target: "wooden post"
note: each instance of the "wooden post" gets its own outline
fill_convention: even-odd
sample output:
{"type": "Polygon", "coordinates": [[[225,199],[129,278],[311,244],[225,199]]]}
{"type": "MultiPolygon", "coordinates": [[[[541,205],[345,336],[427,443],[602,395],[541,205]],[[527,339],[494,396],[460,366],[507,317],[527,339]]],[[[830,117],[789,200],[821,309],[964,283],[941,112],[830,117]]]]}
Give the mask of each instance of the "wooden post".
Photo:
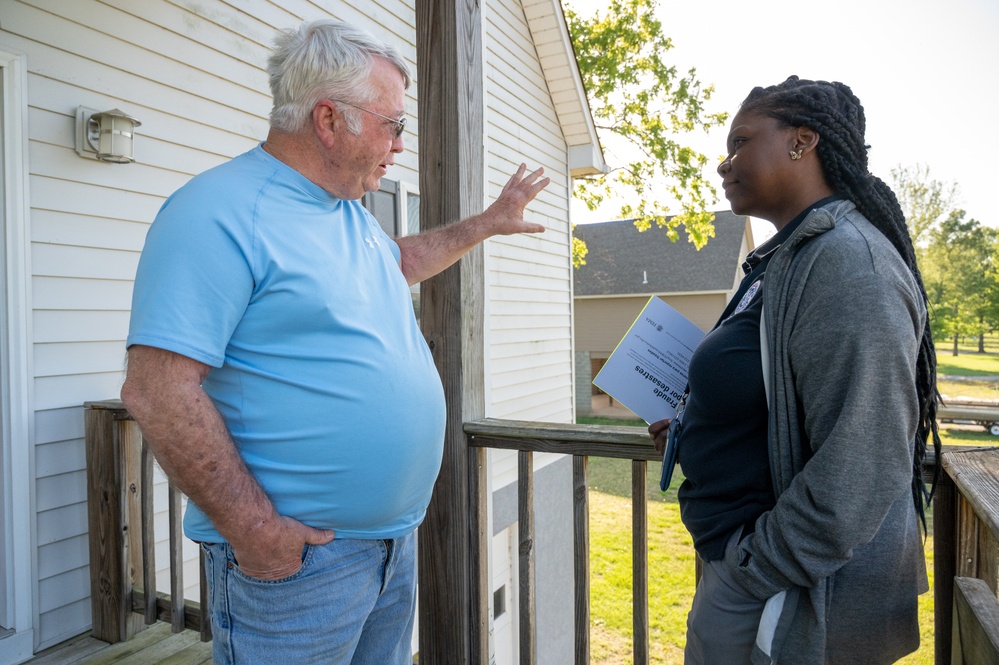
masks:
{"type": "Polygon", "coordinates": [[[999,662],[999,605],[994,592],[985,581],[973,578],[958,577],[954,579],[952,664],[957,665],[973,665],[999,662]]]}
{"type": "Polygon", "coordinates": [[[93,634],[95,638],[111,643],[122,642],[143,628],[142,617],[132,613],[132,595],[133,571],[142,565],[134,565],[131,530],[138,527],[137,516],[130,515],[129,507],[138,501],[130,486],[141,481],[140,456],[136,445],[137,435],[120,401],[111,400],[104,402],[87,402],[84,406],[87,481],[90,567],[93,634]]]}
{"type": "Polygon", "coordinates": [[[956,539],[956,488],[948,473],[943,469],[932,500],[933,520],[934,578],[934,629],[935,655],[934,664],[939,665],[950,665],[952,652],[952,621],[954,582],[956,571],[957,552],[956,539]]]}
{"type": "Polygon", "coordinates": [[[143,576],[142,583],[145,602],[144,607],[145,624],[150,625],[156,622],[158,618],[155,566],[155,541],[154,528],[153,455],[144,441],[141,446],[142,488],[141,510],[142,518],[142,566],[143,576]]]}
{"type": "Polygon", "coordinates": [[[588,665],[590,661],[590,605],[589,531],[588,484],[588,456],[573,455],[573,478],[574,548],[574,595],[575,617],[574,629],[575,637],[575,665],[588,665]]]}
{"type": "Polygon", "coordinates": [[[168,507],[170,566],[171,607],[171,624],[173,633],[181,632],[185,627],[185,609],[183,571],[183,538],[182,515],[182,495],[171,483],[168,488],[168,507]]]}
{"type": "Polygon", "coordinates": [[[648,534],[647,511],[647,462],[643,460],[632,460],[632,489],[633,523],[632,527],[633,551],[633,634],[634,664],[639,665],[647,665],[649,661],[649,626],[648,603],[649,588],[648,579],[648,534]]]}
{"type": "MultiPolygon", "coordinates": [[[[488,663],[487,603],[488,585],[485,559],[489,544],[485,528],[485,450],[469,448],[462,424],[484,415],[483,296],[484,271],[482,247],[476,247],[455,265],[421,285],[421,324],[443,382],[448,407],[442,468],[424,524],[419,528],[419,634],[420,662],[458,664],[488,663]]],[[[479,3],[448,0],[416,0],[416,18],[420,144],[420,215],[422,230],[429,230],[481,212],[484,201],[483,117],[481,16],[479,3]]]]}
{"type": "Polygon", "coordinates": [[[519,451],[518,456],[518,528],[519,544],[518,548],[519,582],[519,647],[520,653],[519,664],[524,665],[535,665],[537,656],[536,627],[535,539],[533,453],[529,451],[519,451]]]}

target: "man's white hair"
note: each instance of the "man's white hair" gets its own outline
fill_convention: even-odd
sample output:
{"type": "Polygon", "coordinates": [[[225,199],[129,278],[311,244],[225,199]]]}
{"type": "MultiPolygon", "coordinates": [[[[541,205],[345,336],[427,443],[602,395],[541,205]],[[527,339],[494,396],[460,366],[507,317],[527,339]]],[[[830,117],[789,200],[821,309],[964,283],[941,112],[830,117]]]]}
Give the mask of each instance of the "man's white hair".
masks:
{"type": "MultiPolygon", "coordinates": [[[[370,103],[374,95],[370,75],[374,57],[384,58],[394,65],[403,76],[405,89],[411,85],[410,68],[396,48],[377,39],[370,33],[346,23],[325,19],[303,23],[299,28],[281,31],[275,39],[273,52],[267,62],[273,101],[270,122],[272,128],[287,132],[297,132],[310,121],[313,107],[322,99],[336,99],[360,106],[370,103]]],[[[359,134],[361,125],[360,110],[344,105],[337,105],[345,118],[349,131],[359,134]]]]}

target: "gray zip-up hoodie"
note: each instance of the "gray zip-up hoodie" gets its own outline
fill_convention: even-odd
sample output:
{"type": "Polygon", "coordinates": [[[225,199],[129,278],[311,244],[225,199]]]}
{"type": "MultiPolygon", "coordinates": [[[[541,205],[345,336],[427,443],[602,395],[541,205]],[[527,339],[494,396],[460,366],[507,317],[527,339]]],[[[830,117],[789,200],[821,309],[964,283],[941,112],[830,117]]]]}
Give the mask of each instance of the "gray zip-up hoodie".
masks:
{"type": "Polygon", "coordinates": [[[754,531],[735,551],[737,582],[761,601],[787,590],[769,658],[757,647],[752,662],[792,665],[890,663],[918,648],[917,595],[928,589],[921,533],[912,498],[913,448],[918,414],[915,374],[919,342],[926,319],[925,306],[914,278],[890,242],[848,201],[840,200],[813,211],[771,258],[764,283],[764,321],[770,356],[769,456],[777,504],[757,521],[754,531]]]}

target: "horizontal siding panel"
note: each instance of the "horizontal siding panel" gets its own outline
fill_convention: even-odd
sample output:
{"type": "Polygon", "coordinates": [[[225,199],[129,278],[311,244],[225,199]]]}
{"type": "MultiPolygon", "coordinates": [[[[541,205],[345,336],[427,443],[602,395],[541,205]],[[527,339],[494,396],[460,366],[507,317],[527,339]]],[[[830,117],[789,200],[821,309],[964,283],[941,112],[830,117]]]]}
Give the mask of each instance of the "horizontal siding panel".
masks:
{"type": "MultiPolygon", "coordinates": [[[[136,67],[146,66],[150,78],[142,77],[77,57],[67,57],[66,53],[45,45],[4,33],[5,40],[30,54],[29,67],[33,76],[29,75],[29,95],[35,105],[34,83],[50,78],[65,84],[73,93],[57,98],[52,111],[75,115],[77,104],[99,109],[118,107],[141,120],[143,124],[136,134],[136,152],[141,151],[141,136],[145,134],[154,135],[156,123],[149,119],[160,110],[179,117],[198,119],[203,122],[208,118],[218,118],[220,128],[243,135],[243,140],[259,137],[258,129],[269,113],[270,101],[263,93],[255,94],[259,99],[256,112],[247,112],[248,107],[226,104],[190,94],[185,90],[165,86],[155,80],[158,74],[154,64],[135,62],[136,67]]],[[[218,80],[208,74],[203,76],[209,80],[218,80]]],[[[182,142],[189,143],[185,135],[181,134],[182,142]]],[[[128,168],[135,165],[109,167],[128,168]]]]}
{"type": "MultiPolygon", "coordinates": [[[[487,276],[488,283],[490,287],[495,283],[504,278],[505,274],[536,274],[541,277],[562,280],[568,283],[571,279],[572,275],[567,256],[563,256],[551,254],[547,256],[558,258],[549,263],[541,264],[535,263],[512,256],[494,257],[490,251],[487,276]]],[[[512,246],[515,252],[518,246],[512,246]]],[[[489,247],[498,246],[498,243],[489,247]]]]}
{"type": "Polygon", "coordinates": [[[81,438],[72,440],[36,445],[35,451],[36,459],[36,478],[40,479],[57,476],[71,472],[82,470],[86,468],[86,454],[85,443],[81,438]]]}
{"type": "Polygon", "coordinates": [[[498,417],[505,418],[542,421],[540,413],[555,413],[562,409],[571,410],[572,396],[571,386],[567,385],[546,390],[532,390],[510,391],[509,393],[493,397],[493,403],[498,417]]]}
{"type": "Polygon", "coordinates": [[[29,181],[31,205],[33,209],[53,210],[67,213],[137,222],[150,222],[162,205],[164,198],[115,188],[103,187],[32,175],[29,181]]]}
{"type": "Polygon", "coordinates": [[[85,503],[80,503],[51,510],[37,512],[37,539],[39,547],[52,543],[88,533],[88,524],[87,507],[85,503]]]}
{"type": "MultiPolygon", "coordinates": [[[[571,296],[567,293],[569,286],[568,281],[550,279],[546,284],[533,288],[527,284],[510,283],[517,281],[514,273],[508,271],[497,274],[496,279],[490,280],[489,288],[490,292],[495,292],[494,300],[501,300],[509,302],[549,302],[563,304],[571,302],[571,296]],[[562,288],[560,291],[556,286],[560,284],[562,288]]],[[[524,277],[529,280],[529,276],[524,277]]]]}
{"type": "Polygon", "coordinates": [[[84,632],[90,629],[92,624],[91,615],[91,602],[90,597],[39,615],[39,650],[52,646],[84,632]]]}
{"type": "MultiPolygon", "coordinates": [[[[555,331],[571,331],[571,322],[563,315],[539,316],[537,315],[531,318],[531,328],[537,330],[540,337],[549,337],[559,334],[555,331]]],[[[517,316],[489,316],[489,331],[520,329],[524,327],[524,318],[517,316]]]]}
{"type": "Polygon", "coordinates": [[[545,243],[536,240],[530,245],[522,241],[515,244],[494,239],[489,241],[489,252],[493,260],[516,260],[531,266],[535,265],[552,266],[564,270],[569,266],[568,250],[563,244],[561,255],[553,250],[559,245],[553,242],[545,243]]]}
{"type": "MultiPolygon", "coordinates": [[[[546,354],[561,351],[568,354],[572,347],[571,340],[564,338],[557,339],[544,339],[536,341],[536,348],[533,353],[542,354],[546,354]]],[[[497,344],[491,346],[490,358],[494,361],[517,355],[522,355],[524,350],[521,344],[497,344]]]]}
{"type": "Polygon", "coordinates": [[[35,376],[39,378],[116,371],[123,371],[125,362],[125,347],[123,342],[115,341],[111,342],[86,342],[39,344],[34,344],[34,358],[35,376]]]}
{"type": "Polygon", "coordinates": [[[566,389],[547,393],[525,393],[508,400],[493,400],[493,417],[544,422],[568,422],[571,417],[571,410],[572,398],[571,391],[567,386],[566,389]]]}
{"type": "Polygon", "coordinates": [[[45,511],[73,505],[87,500],[87,483],[85,467],[74,471],[55,476],[39,477],[36,481],[36,506],[39,511],[45,511]]]}
{"type": "MultiPolygon", "coordinates": [[[[36,209],[32,211],[31,226],[31,238],[33,242],[134,251],[139,252],[143,248],[150,219],[143,222],[131,222],[97,217],[69,214],[58,211],[36,209]]],[[[33,296],[38,296],[36,291],[33,296]]]]}
{"type": "Polygon", "coordinates": [[[535,314],[540,314],[563,313],[569,317],[571,310],[569,302],[560,303],[538,302],[510,302],[502,300],[491,300],[490,309],[491,313],[499,315],[509,314],[513,315],[518,314],[526,315],[535,314]]]}
{"type": "Polygon", "coordinates": [[[215,72],[229,80],[249,88],[266,88],[266,78],[261,69],[270,52],[268,38],[274,33],[272,29],[242,12],[232,12],[242,30],[238,32],[199,18],[188,11],[178,11],[176,6],[157,0],[145,0],[138,10],[135,2],[77,2],[69,4],[61,0],[25,0],[31,4],[51,11],[80,24],[101,26],[101,31],[116,39],[144,50],[154,43],[156,51],[192,68],[215,72]],[[257,38],[249,38],[248,33],[253,33],[257,38]]]}
{"type": "Polygon", "coordinates": [[[32,243],[32,272],[37,276],[90,278],[96,280],[133,280],[137,269],[139,252],[108,249],[88,248],[40,243],[32,243]]]}
{"type": "Polygon", "coordinates": [[[524,380],[519,382],[509,381],[509,379],[502,384],[497,380],[501,377],[494,377],[492,383],[493,401],[498,403],[511,398],[526,394],[545,395],[555,392],[569,389],[571,381],[569,375],[562,376],[555,374],[529,376],[531,372],[523,372],[524,380]]]}
{"type": "Polygon", "coordinates": [[[520,161],[548,163],[558,164],[563,158],[566,144],[560,130],[557,136],[554,132],[558,126],[542,126],[532,119],[502,101],[494,93],[488,96],[489,109],[485,121],[490,143],[496,142],[509,147],[514,151],[523,155],[520,159],[514,158],[513,163],[519,165],[520,161]]]}
{"type": "MultiPolygon", "coordinates": [[[[28,64],[36,72],[85,87],[97,81],[120,81],[120,86],[114,94],[128,94],[133,102],[147,98],[141,94],[153,87],[172,90],[176,94],[186,95],[189,103],[197,105],[209,99],[224,99],[231,108],[261,116],[268,112],[270,103],[266,95],[266,77],[260,72],[260,87],[256,89],[227,80],[221,76],[206,76],[188,67],[183,67],[164,55],[126,42],[111,35],[20,3],[8,3],[5,13],[5,29],[42,45],[58,47],[60,66],[54,67],[45,61],[28,64]],[[114,67],[107,63],[122,63],[124,68],[114,67]]],[[[238,62],[217,52],[215,57],[225,57],[230,64],[238,62]]],[[[91,7],[78,7],[77,11],[99,8],[96,4],[91,7]]],[[[36,47],[32,52],[44,50],[36,47]]]]}
{"type": "Polygon", "coordinates": [[[89,566],[83,566],[49,578],[40,578],[39,583],[40,612],[44,613],[58,608],[90,597],[90,571],[89,566]]]}
{"type": "Polygon", "coordinates": [[[103,310],[118,311],[130,309],[133,284],[132,280],[90,279],[81,279],[69,277],[33,277],[32,282],[32,294],[36,309],[61,310],[103,310]]]}
{"type": "MultiPolygon", "coordinates": [[[[146,150],[140,149],[150,147],[137,132],[135,139],[137,162],[127,165],[117,165],[80,157],[75,151],[74,144],[61,145],[36,139],[29,143],[29,155],[34,175],[108,188],[112,190],[122,190],[164,198],[191,179],[189,174],[156,168],[144,162],[143,156],[151,154],[146,150]]],[[[72,131],[76,119],[68,116],[60,116],[63,132],[72,131]]],[[[51,136],[55,141],[65,137],[51,136]]]]}
{"type": "Polygon", "coordinates": [[[499,378],[512,373],[518,373],[524,371],[536,371],[540,374],[569,374],[568,358],[564,352],[550,352],[545,354],[536,353],[528,355],[527,353],[494,360],[491,365],[493,381],[495,386],[499,378]]]}
{"type": "Polygon", "coordinates": [[[38,573],[39,579],[44,579],[87,565],[89,558],[89,543],[88,534],[84,533],[80,535],[43,546],[38,548],[38,573]]]}
{"type": "Polygon", "coordinates": [[[118,397],[124,376],[120,370],[115,372],[98,373],[67,376],[41,377],[34,380],[36,407],[43,409],[81,405],[85,402],[112,399],[118,397]]]}
{"type": "Polygon", "coordinates": [[[84,435],[84,418],[82,405],[76,405],[71,407],[46,410],[35,410],[35,438],[36,444],[44,444],[75,439],[82,439],[84,435]]]}
{"type": "MultiPolygon", "coordinates": [[[[569,326],[555,329],[538,329],[526,324],[519,328],[510,328],[490,333],[491,346],[495,348],[498,354],[502,348],[506,356],[515,353],[527,354],[534,356],[541,352],[538,348],[543,346],[549,348],[552,343],[561,340],[569,340],[569,326]]],[[[562,358],[563,362],[569,363],[569,358],[562,358]]]]}
{"type": "MultiPolygon", "coordinates": [[[[544,176],[552,180],[531,204],[544,203],[555,210],[566,211],[569,192],[565,147],[560,151],[543,151],[520,140],[505,130],[491,132],[491,137],[487,145],[488,159],[487,175],[490,192],[496,187],[495,194],[500,193],[512,173],[523,163],[533,170],[540,166],[545,168],[544,176]]],[[[529,209],[551,214],[547,209],[535,207],[529,209]]],[[[560,214],[560,219],[565,221],[565,214],[560,214]]]]}
{"type": "Polygon", "coordinates": [[[488,241],[490,254],[493,260],[516,259],[531,265],[537,264],[557,266],[563,269],[568,268],[570,262],[567,242],[557,242],[558,232],[550,229],[542,234],[524,235],[509,239],[505,236],[501,238],[494,238],[488,241]]]}
{"type": "MultiPolygon", "coordinates": [[[[215,105],[207,114],[203,108],[200,115],[187,115],[182,97],[164,95],[157,105],[124,109],[133,113],[143,124],[136,130],[135,149],[137,163],[158,166],[189,175],[200,172],[228,158],[246,151],[265,136],[268,124],[265,116],[255,117],[240,113],[238,120],[227,106],[215,105]],[[235,133],[233,127],[244,128],[240,133],[235,133]]],[[[65,117],[61,123],[55,118],[49,119],[41,129],[47,129],[49,134],[31,135],[34,139],[75,149],[75,114],[78,105],[104,110],[116,103],[105,95],[85,90],[64,82],[39,76],[28,75],[29,97],[34,108],[46,110],[35,114],[42,118],[65,117]]],[[[135,164],[123,166],[103,164],[109,174],[120,168],[133,168],[135,164]]]]}
{"type": "Polygon", "coordinates": [[[554,160],[559,160],[560,149],[564,150],[566,144],[562,130],[554,115],[554,110],[533,108],[526,104],[518,109],[516,95],[524,96],[524,91],[513,86],[501,76],[491,76],[487,81],[487,101],[489,112],[486,119],[493,130],[489,132],[490,138],[500,140],[503,135],[516,138],[518,143],[525,143],[530,155],[548,155],[554,160]]]}
{"type": "Polygon", "coordinates": [[[550,278],[543,278],[526,275],[517,276],[509,271],[499,274],[499,283],[490,285],[490,290],[494,300],[522,301],[533,302],[551,302],[566,303],[570,301],[567,281],[550,278]]]}
{"type": "Polygon", "coordinates": [[[517,396],[524,392],[526,385],[534,392],[546,392],[565,389],[571,387],[571,379],[570,368],[566,362],[550,365],[540,365],[535,368],[506,372],[494,372],[492,378],[493,397],[496,402],[501,402],[505,399],[517,396]]]}
{"type": "Polygon", "coordinates": [[[125,11],[131,11],[146,19],[180,33],[193,40],[212,46],[207,38],[216,34],[216,30],[228,31],[262,47],[269,47],[275,30],[295,25],[301,21],[305,3],[301,0],[284,0],[277,2],[270,0],[240,0],[238,12],[219,0],[208,0],[194,4],[160,0],[143,2],[139,11],[134,0],[102,0],[125,11]],[[184,11],[177,12],[178,7],[184,11]]]}
{"type": "Polygon", "coordinates": [[[542,200],[551,199],[563,199],[561,207],[565,209],[566,203],[565,198],[569,192],[567,154],[564,142],[561,147],[548,145],[539,146],[523,139],[523,133],[506,117],[491,109],[487,111],[486,123],[488,136],[486,148],[489,159],[487,166],[488,184],[501,190],[513,172],[517,170],[522,163],[533,169],[541,165],[545,167],[545,177],[551,178],[551,183],[538,195],[542,200]],[[498,126],[496,122],[504,122],[503,126],[498,126]]]}
{"type": "MultiPolygon", "coordinates": [[[[36,343],[88,341],[124,341],[127,336],[129,321],[129,312],[95,311],[34,311],[33,316],[33,332],[36,343]]],[[[37,405],[36,408],[46,408],[37,405]]],[[[93,399],[105,399],[94,397],[93,399]]]]}
{"type": "Polygon", "coordinates": [[[547,142],[556,146],[564,142],[561,127],[539,63],[535,62],[531,71],[513,71],[511,62],[504,62],[504,53],[493,54],[486,68],[487,86],[486,90],[490,108],[502,110],[505,116],[517,119],[518,125],[528,129],[547,142]]]}

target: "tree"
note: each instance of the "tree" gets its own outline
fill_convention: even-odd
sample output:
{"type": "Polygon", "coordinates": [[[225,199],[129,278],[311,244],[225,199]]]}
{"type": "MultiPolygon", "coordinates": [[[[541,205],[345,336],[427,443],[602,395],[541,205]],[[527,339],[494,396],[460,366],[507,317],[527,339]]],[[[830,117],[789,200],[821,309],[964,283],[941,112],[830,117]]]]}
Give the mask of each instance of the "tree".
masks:
{"type": "Polygon", "coordinates": [[[628,191],[634,203],[623,204],[620,210],[621,218],[633,218],[639,230],[648,229],[654,221],[674,242],[678,237],[677,227],[684,225],[690,241],[700,248],[714,235],[713,214],[706,208],[716,200],[716,191],[701,173],[708,160],[704,155],[678,142],[675,136],[701,128],[705,130],[725,122],[727,113],[706,113],[704,106],[713,93],[713,86],[702,86],[693,68],[682,76],[664,58],[673,45],[654,15],[657,0],[610,0],[607,10],[585,19],[568,6],[565,14],[591,110],[601,143],[630,146],[631,157],[604,176],[578,182],[574,194],[593,211],[615,192],[628,191]],[[680,212],[667,220],[668,204],[679,204],[680,212]]]}
{"type": "Polygon", "coordinates": [[[943,182],[933,179],[930,174],[930,168],[926,165],[917,165],[913,167],[904,167],[900,165],[892,170],[893,190],[905,215],[911,238],[918,249],[928,243],[930,231],[947,218],[956,208],[956,201],[958,197],[958,188],[955,182],[943,182]]]}
{"type": "Polygon", "coordinates": [[[999,324],[999,283],[996,260],[999,249],[999,235],[995,229],[985,227],[973,219],[965,220],[965,210],[954,210],[946,219],[935,226],[927,233],[928,245],[925,250],[922,271],[930,307],[931,324],[934,336],[939,339],[953,338],[953,355],[958,355],[958,339],[962,336],[974,336],[979,339],[979,351],[984,351],[984,335],[999,324]]]}

